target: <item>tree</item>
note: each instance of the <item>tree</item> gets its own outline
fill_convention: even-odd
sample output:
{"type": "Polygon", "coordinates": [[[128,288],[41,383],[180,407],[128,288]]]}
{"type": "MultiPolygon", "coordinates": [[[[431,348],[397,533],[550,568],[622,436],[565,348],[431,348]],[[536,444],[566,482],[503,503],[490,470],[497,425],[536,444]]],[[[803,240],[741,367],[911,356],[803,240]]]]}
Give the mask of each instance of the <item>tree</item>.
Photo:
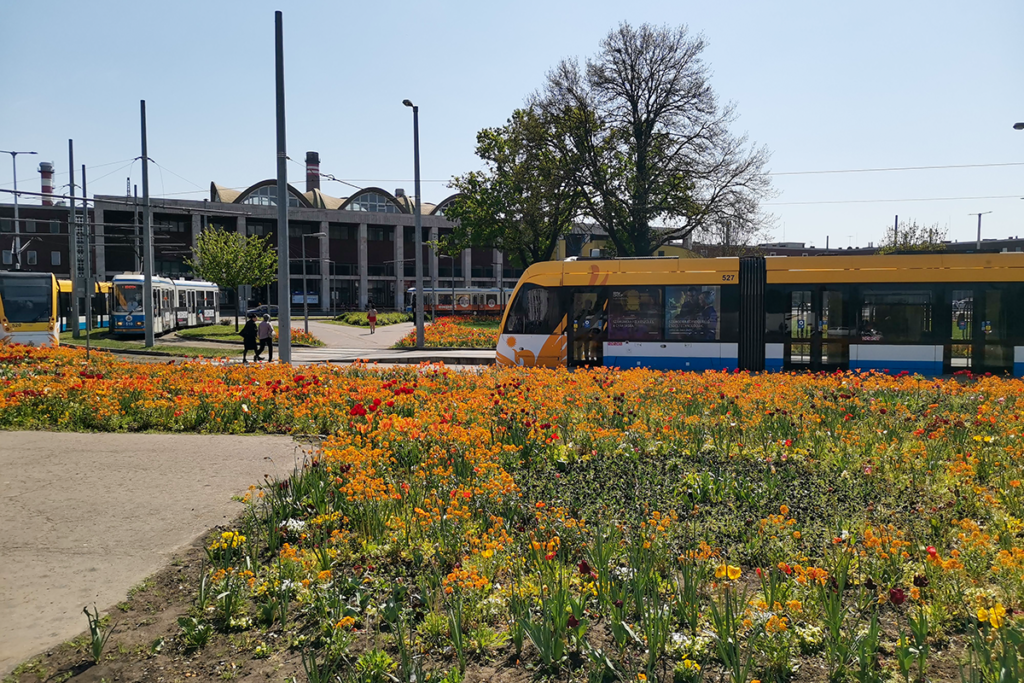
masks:
{"type": "Polygon", "coordinates": [[[238,303],[235,314],[235,326],[238,331],[238,309],[241,304],[240,289],[242,285],[263,286],[275,281],[277,273],[277,254],[270,246],[269,240],[258,236],[246,236],[236,232],[209,228],[201,233],[192,249],[192,258],[185,261],[196,276],[225,288],[235,289],[238,303]]]}
{"type": "Polygon", "coordinates": [[[664,244],[691,236],[711,239],[727,223],[734,243],[743,243],[743,235],[758,231],[767,220],[760,212],[760,201],[773,194],[765,168],[769,155],[767,149],[748,146],[746,137],[731,134],[728,127],[736,118],[734,105],[721,106],[709,82],[709,69],[700,57],[706,46],[703,36],[690,36],[685,26],[673,29],[643,25],[636,29],[624,23],[602,40],[600,52],[582,68],[574,59],[564,60],[549,73],[545,87],[530,100],[542,115],[558,122],[556,144],[584,198],[583,210],[587,217],[605,230],[621,255],[648,255],[664,244]]]}
{"type": "Polygon", "coordinates": [[[552,141],[557,133],[552,123],[533,109],[522,109],[514,112],[504,127],[484,129],[478,133],[476,153],[486,164],[486,169],[453,178],[451,186],[461,192],[444,214],[455,223],[454,231],[440,242],[441,251],[452,253],[471,246],[500,249],[523,269],[534,262],[550,260],[559,238],[571,230],[581,204],[581,195],[552,141]]]}
{"type": "Polygon", "coordinates": [[[890,253],[910,251],[944,251],[947,228],[940,228],[938,222],[927,227],[919,225],[914,219],[909,221],[900,221],[896,227],[890,225],[886,230],[885,236],[878,250],[879,253],[890,253]]]}

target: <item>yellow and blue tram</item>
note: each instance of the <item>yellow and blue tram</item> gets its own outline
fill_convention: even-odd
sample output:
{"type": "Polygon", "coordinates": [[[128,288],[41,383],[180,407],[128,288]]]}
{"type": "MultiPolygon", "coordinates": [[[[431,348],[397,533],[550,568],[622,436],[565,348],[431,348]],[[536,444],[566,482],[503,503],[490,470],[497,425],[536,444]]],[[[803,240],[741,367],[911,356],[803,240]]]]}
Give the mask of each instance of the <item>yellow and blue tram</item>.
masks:
{"type": "Polygon", "coordinates": [[[58,298],[58,282],[53,274],[0,271],[0,344],[22,344],[32,346],[55,346],[59,345],[58,298]]]}
{"type": "Polygon", "coordinates": [[[510,365],[642,367],[691,370],[873,370],[938,375],[965,370],[1024,376],[1024,316],[1014,314],[1024,300],[1024,254],[1012,253],[767,257],[696,259],[665,257],[535,263],[522,275],[503,318],[496,361],[510,365]]]}

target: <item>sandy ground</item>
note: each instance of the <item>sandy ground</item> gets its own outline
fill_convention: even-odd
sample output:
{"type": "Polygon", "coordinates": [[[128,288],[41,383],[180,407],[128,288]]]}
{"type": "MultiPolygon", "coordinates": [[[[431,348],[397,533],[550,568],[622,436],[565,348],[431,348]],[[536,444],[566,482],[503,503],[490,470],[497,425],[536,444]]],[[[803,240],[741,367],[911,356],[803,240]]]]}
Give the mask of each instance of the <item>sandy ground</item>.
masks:
{"type": "Polygon", "coordinates": [[[223,436],[148,434],[83,434],[35,432],[0,432],[0,672],[1,677],[27,658],[79,634],[88,626],[82,608],[95,604],[102,613],[124,599],[129,589],[171,562],[175,553],[218,524],[228,524],[243,508],[231,499],[268,475],[287,476],[304,455],[299,444],[284,436],[223,436]]]}

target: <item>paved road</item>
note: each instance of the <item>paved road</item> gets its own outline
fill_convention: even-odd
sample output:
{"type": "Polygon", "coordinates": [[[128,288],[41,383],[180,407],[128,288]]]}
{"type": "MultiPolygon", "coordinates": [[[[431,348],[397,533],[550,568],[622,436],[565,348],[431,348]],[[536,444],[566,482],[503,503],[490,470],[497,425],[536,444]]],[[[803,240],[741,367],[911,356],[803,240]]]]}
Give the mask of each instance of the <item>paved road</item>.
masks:
{"type": "Polygon", "coordinates": [[[228,523],[243,509],[231,497],[262,481],[264,475],[286,476],[303,456],[299,446],[286,436],[215,436],[155,434],[78,434],[35,432],[0,432],[0,549],[0,676],[8,674],[18,663],[87,629],[82,607],[95,603],[102,612],[125,598],[129,589],[168,564],[173,554],[216,525],[228,523]]]}

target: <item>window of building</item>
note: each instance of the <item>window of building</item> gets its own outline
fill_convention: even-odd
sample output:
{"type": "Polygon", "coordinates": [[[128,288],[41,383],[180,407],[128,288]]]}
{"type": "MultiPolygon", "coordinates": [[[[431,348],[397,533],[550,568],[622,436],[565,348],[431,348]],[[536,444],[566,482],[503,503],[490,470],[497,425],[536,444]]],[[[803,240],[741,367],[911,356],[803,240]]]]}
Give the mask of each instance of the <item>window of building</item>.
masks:
{"type": "Polygon", "coordinates": [[[366,192],[355,197],[345,208],[345,210],[390,213],[402,213],[398,207],[390,200],[382,194],[375,192],[366,192]]]}
{"type": "MultiPolygon", "coordinates": [[[[270,206],[277,206],[277,185],[268,185],[259,188],[251,193],[243,200],[242,204],[250,204],[270,206]]],[[[289,192],[288,203],[289,207],[299,207],[300,205],[298,198],[289,192]]]]}
{"type": "Polygon", "coordinates": [[[27,220],[29,221],[24,221],[24,228],[26,233],[36,233],[36,221],[27,220]]]}
{"type": "Polygon", "coordinates": [[[32,266],[37,265],[37,251],[28,251],[26,254],[26,258],[27,264],[32,266]]]}
{"type": "Polygon", "coordinates": [[[0,232],[13,232],[13,221],[10,219],[4,218],[0,220],[0,232]]]}
{"type": "Polygon", "coordinates": [[[2,250],[2,261],[3,265],[12,265],[13,261],[12,255],[12,251],[8,250],[2,250]]]}
{"type": "Polygon", "coordinates": [[[61,251],[51,251],[51,266],[61,266],[61,251]]]}
{"type": "Polygon", "coordinates": [[[330,225],[328,231],[330,240],[355,240],[355,226],[342,225],[330,225]]]}
{"type": "Polygon", "coordinates": [[[55,220],[50,222],[49,226],[50,230],[50,233],[54,234],[58,234],[60,231],[60,222],[55,220]]]}
{"type": "Polygon", "coordinates": [[[369,226],[367,229],[367,237],[368,241],[393,241],[393,232],[390,227],[376,226],[369,226]]]}

